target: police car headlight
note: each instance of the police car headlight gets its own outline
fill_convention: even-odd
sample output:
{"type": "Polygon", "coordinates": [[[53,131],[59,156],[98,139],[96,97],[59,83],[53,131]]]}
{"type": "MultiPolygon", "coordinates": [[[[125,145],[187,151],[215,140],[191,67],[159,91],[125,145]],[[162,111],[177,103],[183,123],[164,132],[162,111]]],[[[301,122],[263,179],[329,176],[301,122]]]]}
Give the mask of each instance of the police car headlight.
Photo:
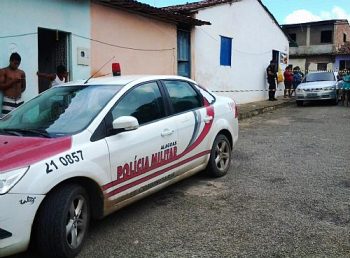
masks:
{"type": "Polygon", "coordinates": [[[29,167],[25,167],[25,168],[18,169],[10,171],[4,173],[0,173],[0,195],[6,194],[8,192],[14,187],[25,174],[28,171],[29,167]]]}

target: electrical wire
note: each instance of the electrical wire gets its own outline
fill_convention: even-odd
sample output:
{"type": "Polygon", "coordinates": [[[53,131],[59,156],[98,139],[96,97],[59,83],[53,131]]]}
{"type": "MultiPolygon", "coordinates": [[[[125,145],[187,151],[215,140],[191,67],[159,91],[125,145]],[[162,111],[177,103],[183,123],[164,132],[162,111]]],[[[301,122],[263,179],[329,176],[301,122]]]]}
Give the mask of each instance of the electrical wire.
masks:
{"type": "Polygon", "coordinates": [[[21,37],[26,36],[39,34],[36,32],[31,32],[33,33],[28,33],[20,34],[12,35],[0,36],[0,39],[10,38],[17,37],[21,37]]]}
{"type": "MultiPolygon", "coordinates": [[[[109,43],[104,41],[98,40],[83,36],[73,33],[70,34],[76,37],[85,39],[90,41],[95,42],[113,47],[123,49],[138,51],[151,52],[158,52],[169,51],[173,51],[176,49],[174,48],[154,49],[149,49],[137,48],[127,47],[115,44],[109,43]]],[[[21,37],[32,35],[36,35],[39,33],[35,32],[31,32],[33,33],[27,33],[11,35],[0,36],[0,39],[12,38],[21,37]]]]}
{"type": "Polygon", "coordinates": [[[137,51],[154,52],[171,51],[175,50],[175,48],[171,48],[157,49],[147,49],[137,48],[127,47],[110,43],[94,39],[87,37],[81,36],[77,34],[72,33],[72,35],[77,37],[89,40],[93,42],[95,42],[106,45],[118,48],[124,49],[137,51]]]}

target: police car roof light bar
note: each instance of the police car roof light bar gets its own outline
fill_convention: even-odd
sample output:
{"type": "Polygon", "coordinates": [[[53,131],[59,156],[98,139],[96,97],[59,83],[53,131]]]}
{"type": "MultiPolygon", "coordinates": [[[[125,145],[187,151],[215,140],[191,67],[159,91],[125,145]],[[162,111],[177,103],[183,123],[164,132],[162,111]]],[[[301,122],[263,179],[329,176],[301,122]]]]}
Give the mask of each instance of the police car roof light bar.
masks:
{"type": "Polygon", "coordinates": [[[120,64],[118,63],[112,63],[112,70],[113,76],[119,76],[121,75],[121,71],[120,64]]]}

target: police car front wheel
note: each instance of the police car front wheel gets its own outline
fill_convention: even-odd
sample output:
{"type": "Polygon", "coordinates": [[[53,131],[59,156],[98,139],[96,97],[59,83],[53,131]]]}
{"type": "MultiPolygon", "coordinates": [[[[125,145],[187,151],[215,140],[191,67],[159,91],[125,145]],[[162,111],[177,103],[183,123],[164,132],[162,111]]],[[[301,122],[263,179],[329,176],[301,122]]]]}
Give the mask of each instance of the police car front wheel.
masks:
{"type": "Polygon", "coordinates": [[[37,217],[35,227],[35,242],[39,253],[47,257],[74,257],[80,252],[88,230],[90,215],[89,199],[85,189],[79,185],[73,184],[72,184],[61,187],[48,195],[41,208],[37,217]]]}

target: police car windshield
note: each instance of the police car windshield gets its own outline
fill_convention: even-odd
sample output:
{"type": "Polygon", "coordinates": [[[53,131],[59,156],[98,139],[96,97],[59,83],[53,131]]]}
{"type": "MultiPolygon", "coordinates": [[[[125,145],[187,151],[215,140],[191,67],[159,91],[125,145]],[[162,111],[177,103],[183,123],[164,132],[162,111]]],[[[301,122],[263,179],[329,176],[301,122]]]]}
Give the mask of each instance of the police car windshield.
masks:
{"type": "Polygon", "coordinates": [[[102,109],[123,86],[121,85],[98,85],[90,86],[83,85],[79,86],[65,86],[52,88],[46,91],[35,98],[22,105],[2,119],[0,119],[0,134],[13,134],[27,136],[42,136],[43,132],[50,137],[56,137],[74,134],[81,131],[88,126],[91,122],[102,109]]]}

